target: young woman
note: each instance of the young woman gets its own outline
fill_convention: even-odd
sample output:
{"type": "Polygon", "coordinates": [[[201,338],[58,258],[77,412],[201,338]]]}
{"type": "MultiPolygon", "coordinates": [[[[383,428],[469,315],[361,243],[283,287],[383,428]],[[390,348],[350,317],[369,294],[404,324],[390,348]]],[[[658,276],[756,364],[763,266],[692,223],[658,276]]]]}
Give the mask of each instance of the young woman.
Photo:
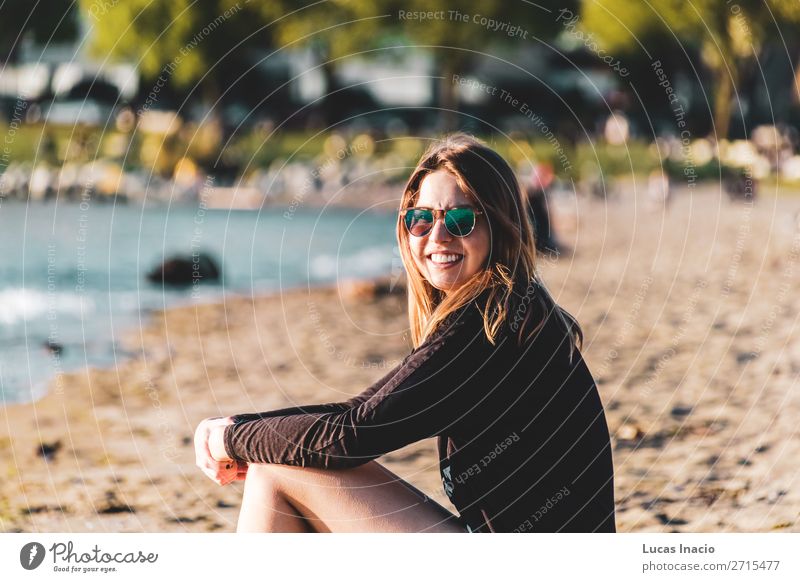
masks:
{"type": "Polygon", "coordinates": [[[205,420],[198,427],[195,440],[198,467],[221,486],[236,480],[246,481],[237,531],[580,532],[615,532],[612,458],[606,421],[595,383],[578,349],[582,336],[578,323],[554,302],[537,275],[534,237],[517,180],[503,157],[472,137],[457,133],[433,145],[423,156],[405,187],[396,233],[408,276],[409,316],[414,348],[404,361],[361,394],[347,401],[205,420]],[[437,436],[442,486],[460,515],[454,515],[374,460],[382,455],[416,441],[437,436]]]}

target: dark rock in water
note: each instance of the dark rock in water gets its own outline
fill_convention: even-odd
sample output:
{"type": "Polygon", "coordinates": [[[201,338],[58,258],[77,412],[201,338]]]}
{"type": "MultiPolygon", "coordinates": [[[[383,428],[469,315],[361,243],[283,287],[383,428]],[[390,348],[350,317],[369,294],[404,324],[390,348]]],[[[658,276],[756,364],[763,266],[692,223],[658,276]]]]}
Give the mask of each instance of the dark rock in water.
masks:
{"type": "Polygon", "coordinates": [[[62,445],[61,441],[57,439],[57,441],[50,443],[41,442],[37,450],[37,454],[42,457],[46,461],[52,461],[55,457],[56,453],[61,449],[62,445]]]}
{"type": "Polygon", "coordinates": [[[56,355],[61,355],[64,350],[64,346],[56,341],[48,340],[43,343],[43,347],[53,354],[56,355]]]}
{"type": "Polygon", "coordinates": [[[205,253],[200,253],[190,256],[174,256],[166,259],[147,274],[147,278],[150,282],[178,286],[186,286],[203,282],[218,281],[221,275],[219,266],[211,256],[205,253]]]}

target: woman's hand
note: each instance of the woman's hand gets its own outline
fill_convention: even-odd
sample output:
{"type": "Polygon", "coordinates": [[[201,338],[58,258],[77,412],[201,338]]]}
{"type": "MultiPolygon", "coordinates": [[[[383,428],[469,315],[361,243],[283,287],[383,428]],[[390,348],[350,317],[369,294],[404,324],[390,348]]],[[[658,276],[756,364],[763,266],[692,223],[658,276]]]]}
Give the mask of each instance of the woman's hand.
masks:
{"type": "Polygon", "coordinates": [[[197,427],[194,438],[196,461],[197,466],[213,481],[222,486],[237,480],[243,480],[247,474],[248,463],[241,463],[229,458],[225,451],[223,438],[225,427],[234,423],[230,417],[213,417],[203,420],[197,427]]]}

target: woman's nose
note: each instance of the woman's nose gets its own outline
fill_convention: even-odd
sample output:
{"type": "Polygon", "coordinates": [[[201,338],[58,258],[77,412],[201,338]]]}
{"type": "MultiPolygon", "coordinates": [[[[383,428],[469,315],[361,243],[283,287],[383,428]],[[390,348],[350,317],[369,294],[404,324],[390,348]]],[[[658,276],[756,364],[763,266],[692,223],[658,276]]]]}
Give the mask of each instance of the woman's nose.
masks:
{"type": "Polygon", "coordinates": [[[445,241],[450,240],[451,236],[444,223],[444,218],[442,217],[434,220],[434,224],[432,230],[430,234],[430,240],[435,241],[445,241]]]}

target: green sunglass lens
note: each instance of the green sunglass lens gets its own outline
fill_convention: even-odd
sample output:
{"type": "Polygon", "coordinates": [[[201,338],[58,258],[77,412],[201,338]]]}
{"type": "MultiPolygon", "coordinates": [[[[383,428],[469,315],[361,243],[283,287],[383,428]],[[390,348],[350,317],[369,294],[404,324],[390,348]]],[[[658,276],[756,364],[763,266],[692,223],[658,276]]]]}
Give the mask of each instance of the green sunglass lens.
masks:
{"type": "Polygon", "coordinates": [[[475,212],[470,208],[455,208],[448,211],[445,216],[445,226],[450,233],[455,236],[466,236],[471,232],[475,224],[475,212]]]}
{"type": "Polygon", "coordinates": [[[408,230],[413,236],[423,236],[431,230],[433,223],[433,213],[427,210],[413,210],[405,213],[405,223],[408,230]]]}

